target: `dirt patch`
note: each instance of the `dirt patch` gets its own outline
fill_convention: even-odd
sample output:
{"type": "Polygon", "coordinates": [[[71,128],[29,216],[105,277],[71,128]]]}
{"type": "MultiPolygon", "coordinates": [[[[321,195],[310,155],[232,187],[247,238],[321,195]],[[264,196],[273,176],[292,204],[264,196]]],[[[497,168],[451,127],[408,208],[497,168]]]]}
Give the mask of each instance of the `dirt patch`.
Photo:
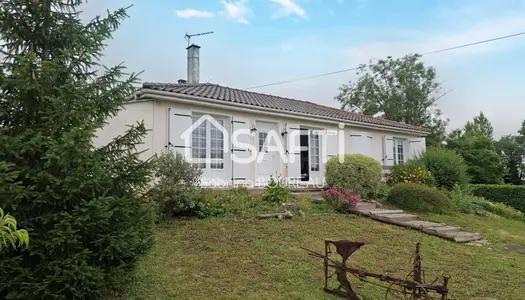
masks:
{"type": "Polygon", "coordinates": [[[515,245],[504,245],[503,248],[504,251],[509,252],[521,254],[525,255],[525,246],[515,245]]]}

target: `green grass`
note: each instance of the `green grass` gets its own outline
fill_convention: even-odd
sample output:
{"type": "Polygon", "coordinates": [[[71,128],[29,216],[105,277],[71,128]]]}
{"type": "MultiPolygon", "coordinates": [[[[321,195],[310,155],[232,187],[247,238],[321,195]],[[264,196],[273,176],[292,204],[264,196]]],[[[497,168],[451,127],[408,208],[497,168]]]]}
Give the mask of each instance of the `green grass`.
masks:
{"type": "MultiPolygon", "coordinates": [[[[485,297],[496,299],[522,299],[525,292],[525,256],[501,251],[504,244],[525,245],[525,226],[522,222],[469,215],[446,216],[428,215],[428,219],[445,222],[479,232],[492,243],[488,246],[476,247],[457,244],[415,231],[381,223],[362,217],[331,214],[319,207],[313,207],[317,214],[291,220],[257,220],[252,217],[175,221],[164,225],[157,230],[156,244],[151,252],[141,260],[134,278],[123,299],[287,299],[337,299],[322,292],[323,278],[322,261],[307,256],[300,246],[322,252],[324,239],[344,239],[368,241],[372,243],[363,247],[352,256],[351,264],[371,271],[404,277],[410,270],[409,261],[417,241],[422,241],[423,262],[428,282],[444,273],[451,275],[450,291],[460,299],[476,299],[485,297]]],[[[358,293],[365,299],[383,299],[385,291],[368,284],[359,284],[358,293]]]]}

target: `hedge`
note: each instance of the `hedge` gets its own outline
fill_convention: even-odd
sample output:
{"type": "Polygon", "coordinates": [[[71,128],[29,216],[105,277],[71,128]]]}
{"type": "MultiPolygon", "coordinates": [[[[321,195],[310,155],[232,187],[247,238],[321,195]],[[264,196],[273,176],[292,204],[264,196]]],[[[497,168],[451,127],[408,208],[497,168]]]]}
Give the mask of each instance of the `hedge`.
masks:
{"type": "Polygon", "coordinates": [[[503,203],[523,212],[525,212],[525,186],[515,185],[508,185],[486,184],[476,184],[471,186],[473,194],[484,198],[492,202],[496,202],[503,203]]]}
{"type": "Polygon", "coordinates": [[[422,184],[407,182],[409,183],[402,183],[395,185],[392,189],[390,194],[387,198],[386,202],[393,205],[398,208],[412,211],[443,214],[454,213],[456,208],[453,202],[446,194],[446,193],[438,189],[422,184]]]}

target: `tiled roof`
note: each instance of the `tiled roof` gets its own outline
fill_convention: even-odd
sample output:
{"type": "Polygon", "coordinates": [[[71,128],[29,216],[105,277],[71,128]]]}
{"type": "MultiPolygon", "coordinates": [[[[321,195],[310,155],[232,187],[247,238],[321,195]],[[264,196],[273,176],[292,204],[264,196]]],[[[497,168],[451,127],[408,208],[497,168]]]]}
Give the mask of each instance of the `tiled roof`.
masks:
{"type": "Polygon", "coordinates": [[[193,84],[155,83],[144,83],[142,88],[168,92],[175,94],[186,95],[200,97],[208,99],[224,101],[225,106],[229,103],[237,103],[257,107],[262,107],[272,109],[279,111],[300,113],[314,116],[332,118],[344,121],[356,122],[386,126],[397,128],[428,132],[428,129],[421,127],[400,122],[396,122],[381,118],[374,117],[331,107],[320,105],[310,102],[259,93],[227,87],[209,83],[193,84]]]}

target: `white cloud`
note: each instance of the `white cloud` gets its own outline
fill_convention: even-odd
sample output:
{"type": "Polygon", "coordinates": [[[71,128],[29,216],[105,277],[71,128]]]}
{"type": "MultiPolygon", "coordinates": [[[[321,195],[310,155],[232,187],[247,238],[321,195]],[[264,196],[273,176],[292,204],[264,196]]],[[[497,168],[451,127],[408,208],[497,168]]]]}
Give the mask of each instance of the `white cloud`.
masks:
{"type": "Polygon", "coordinates": [[[274,18],[278,18],[285,17],[291,15],[296,15],[304,19],[307,19],[307,16],[306,11],[292,0],[269,0],[272,2],[278,5],[272,17],[274,18]]]}
{"type": "Polygon", "coordinates": [[[185,10],[179,10],[175,11],[176,15],[181,18],[209,18],[214,17],[214,14],[215,13],[203,10],[187,9],[183,9],[185,10]]]}
{"type": "Polygon", "coordinates": [[[250,24],[247,18],[251,13],[251,11],[246,5],[247,0],[230,1],[226,0],[221,1],[224,7],[222,14],[229,19],[231,19],[239,23],[246,24],[250,24]]]}

